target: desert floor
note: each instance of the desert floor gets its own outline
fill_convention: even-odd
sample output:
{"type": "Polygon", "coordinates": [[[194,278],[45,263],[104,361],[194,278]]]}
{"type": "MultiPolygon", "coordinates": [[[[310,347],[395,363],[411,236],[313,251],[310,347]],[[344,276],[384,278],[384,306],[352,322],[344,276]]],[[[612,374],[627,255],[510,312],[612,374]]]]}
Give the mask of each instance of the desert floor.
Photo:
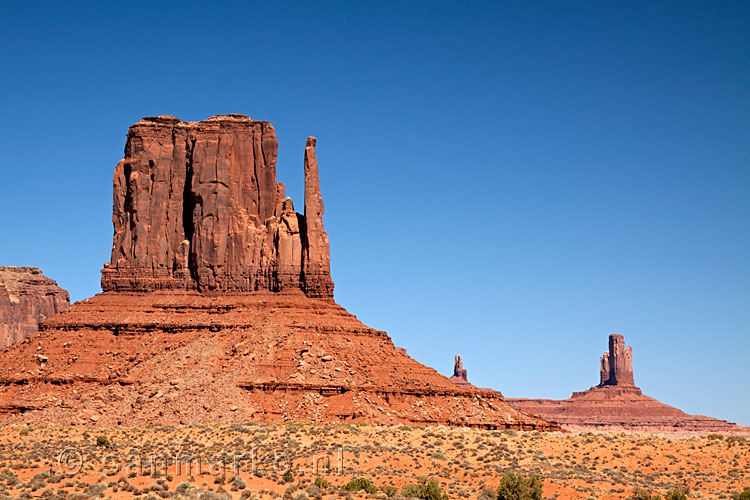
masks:
{"type": "Polygon", "coordinates": [[[625,499],[636,485],[660,494],[681,484],[691,487],[690,498],[726,498],[750,485],[750,437],[726,436],[664,436],[618,433],[578,433],[574,434],[480,430],[442,427],[378,427],[361,424],[326,426],[296,423],[270,425],[249,423],[240,425],[203,425],[174,427],[114,428],[0,426],[0,498],[30,498],[34,497],[78,499],[93,498],[259,498],[282,497],[298,500],[323,497],[386,498],[404,485],[417,482],[420,475],[436,479],[451,499],[479,498],[485,489],[496,488],[505,471],[542,476],[545,498],[576,499],[625,499]],[[341,492],[339,487],[358,475],[367,478],[380,488],[372,494],[341,492]],[[316,477],[327,480],[329,486],[313,486],[316,477]]]}

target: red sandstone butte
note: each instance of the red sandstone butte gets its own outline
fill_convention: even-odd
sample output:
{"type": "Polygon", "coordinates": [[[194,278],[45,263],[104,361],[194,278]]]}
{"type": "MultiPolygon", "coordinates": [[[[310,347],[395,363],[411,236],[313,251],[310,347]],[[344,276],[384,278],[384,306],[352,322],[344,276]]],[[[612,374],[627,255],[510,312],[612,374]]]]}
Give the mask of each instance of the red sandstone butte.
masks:
{"type": "Polygon", "coordinates": [[[108,425],[307,420],[324,423],[359,421],[389,425],[398,423],[441,424],[495,429],[556,430],[560,427],[511,407],[494,391],[459,386],[397,349],[387,334],[364,325],[333,300],[328,238],[323,226],[323,208],[314,138],[308,138],[304,152],[305,198],[304,214],[297,213],[276,177],[277,139],[272,125],[240,115],[220,115],[201,122],[182,122],[173,117],[144,118],[129,129],[124,159],[115,168],[113,208],[114,233],[111,260],[102,271],[102,293],[78,303],[41,324],[40,332],[0,352],[0,423],[43,422],[108,425]]]}
{"type": "Polygon", "coordinates": [[[314,137],[308,138],[305,150],[305,215],[295,213],[291,199],[285,197],[284,185],[276,180],[277,139],[273,126],[265,121],[255,121],[243,115],[220,115],[201,122],[183,122],[172,116],[144,118],[128,130],[124,159],[116,166],[114,177],[113,222],[115,231],[111,259],[102,272],[103,291],[129,291],[178,290],[252,292],[265,290],[302,289],[308,296],[331,299],[333,295],[328,240],[322,224],[323,206],[320,190],[314,137]]]}
{"type": "Polygon", "coordinates": [[[58,286],[55,281],[44,276],[40,269],[32,267],[20,267],[0,266],[0,347],[5,347],[23,339],[30,334],[37,331],[40,321],[52,316],[69,306],[69,297],[68,292],[58,286]]]}
{"type": "Polygon", "coordinates": [[[689,415],[676,408],[669,406],[643,394],[640,388],[635,387],[632,364],[632,347],[625,348],[624,336],[612,333],[609,337],[609,349],[600,359],[600,384],[585,391],[574,392],[570,398],[565,400],[531,399],[505,399],[517,408],[555,422],[572,431],[600,430],[687,433],[748,433],[750,429],[726,421],[699,415],[689,415]]]}

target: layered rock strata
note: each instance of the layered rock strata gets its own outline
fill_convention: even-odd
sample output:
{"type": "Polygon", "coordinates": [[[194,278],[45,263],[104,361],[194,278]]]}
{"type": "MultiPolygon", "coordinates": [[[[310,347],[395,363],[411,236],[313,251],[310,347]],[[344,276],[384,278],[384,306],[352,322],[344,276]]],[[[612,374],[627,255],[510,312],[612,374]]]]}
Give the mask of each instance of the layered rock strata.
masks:
{"type": "Polygon", "coordinates": [[[0,422],[13,423],[55,422],[99,425],[192,423],[301,420],[324,423],[361,421],[378,424],[453,425],[492,429],[554,430],[560,428],[509,406],[495,391],[455,386],[450,380],[399,351],[385,332],[367,327],[336,303],[307,297],[299,290],[275,292],[207,294],[195,292],[161,291],[147,293],[106,292],[76,304],[42,324],[41,331],[0,353],[0,422]]]}
{"type": "Polygon", "coordinates": [[[69,297],[68,292],[58,286],[55,281],[44,276],[40,269],[32,267],[20,267],[0,266],[0,347],[5,347],[21,340],[38,329],[39,322],[69,307],[69,297]]]}

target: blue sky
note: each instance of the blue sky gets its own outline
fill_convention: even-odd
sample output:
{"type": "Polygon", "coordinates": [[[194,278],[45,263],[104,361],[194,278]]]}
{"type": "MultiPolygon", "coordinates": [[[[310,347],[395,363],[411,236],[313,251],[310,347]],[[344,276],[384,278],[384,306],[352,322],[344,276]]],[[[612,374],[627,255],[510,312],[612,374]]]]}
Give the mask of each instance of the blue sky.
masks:
{"type": "Polygon", "coordinates": [[[462,353],[472,383],[499,389],[509,396],[565,398],[598,382],[598,360],[612,332],[622,333],[634,350],[635,379],[645,393],[684,410],[750,424],[750,123],[750,5],[746,2],[431,2],[206,3],[128,2],[3,2],[0,6],[1,101],[0,264],[40,266],[77,300],[99,293],[99,272],[111,249],[111,176],[122,154],[127,127],[145,115],[171,114],[190,121],[222,113],[242,113],[274,123],[280,141],[278,176],[301,209],[303,198],[303,153],[306,136],[316,135],[337,300],[367,324],[386,331],[417,360],[449,374],[454,354],[462,353]]]}

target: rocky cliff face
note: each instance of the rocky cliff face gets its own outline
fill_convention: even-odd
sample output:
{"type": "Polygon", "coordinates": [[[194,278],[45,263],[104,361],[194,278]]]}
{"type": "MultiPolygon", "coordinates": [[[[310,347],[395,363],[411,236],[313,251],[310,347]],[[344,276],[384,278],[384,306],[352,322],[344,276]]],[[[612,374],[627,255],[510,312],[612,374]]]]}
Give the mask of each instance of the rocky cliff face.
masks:
{"type": "Polygon", "coordinates": [[[0,347],[5,347],[21,340],[38,329],[39,322],[54,315],[68,307],[69,303],[68,293],[57,285],[55,281],[44,276],[40,269],[32,267],[16,267],[0,266],[0,347]]]}
{"type": "Polygon", "coordinates": [[[719,432],[728,433],[747,433],[748,429],[726,421],[700,415],[690,415],[643,394],[640,388],[634,385],[632,362],[632,347],[625,348],[624,336],[612,333],[609,337],[609,349],[600,359],[600,384],[585,391],[574,392],[569,399],[561,400],[535,399],[506,399],[514,406],[519,409],[558,423],[572,431],[591,430],[623,430],[652,432],[701,433],[719,432]]]}
{"type": "Polygon", "coordinates": [[[118,163],[114,175],[113,215],[114,233],[111,259],[102,272],[103,291],[195,290],[200,291],[243,291],[301,289],[309,296],[329,299],[333,297],[328,240],[322,223],[323,209],[315,150],[315,138],[308,138],[304,156],[305,188],[305,216],[295,212],[292,201],[284,196],[284,185],[276,180],[277,139],[273,126],[266,121],[255,121],[243,115],[219,115],[201,122],[183,122],[172,116],[145,118],[131,127],[128,133],[124,159],[118,163]]]}

